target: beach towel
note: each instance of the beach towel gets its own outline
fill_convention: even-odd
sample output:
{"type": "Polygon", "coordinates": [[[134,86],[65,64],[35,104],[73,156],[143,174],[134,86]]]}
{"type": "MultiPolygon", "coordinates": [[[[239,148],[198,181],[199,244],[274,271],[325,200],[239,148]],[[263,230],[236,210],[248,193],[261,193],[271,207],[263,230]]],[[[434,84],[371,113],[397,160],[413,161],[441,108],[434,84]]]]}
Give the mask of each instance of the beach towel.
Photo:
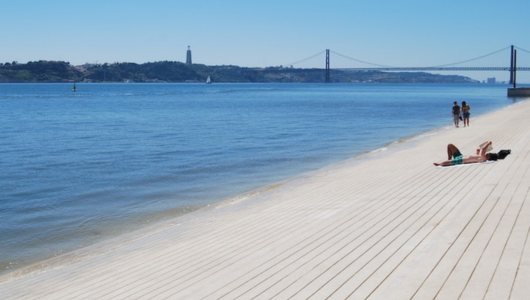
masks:
{"type": "Polygon", "coordinates": [[[474,165],[486,164],[495,163],[495,161],[488,160],[488,161],[477,163],[471,163],[461,164],[446,166],[435,166],[438,168],[447,168],[458,167],[462,167],[474,165]]]}

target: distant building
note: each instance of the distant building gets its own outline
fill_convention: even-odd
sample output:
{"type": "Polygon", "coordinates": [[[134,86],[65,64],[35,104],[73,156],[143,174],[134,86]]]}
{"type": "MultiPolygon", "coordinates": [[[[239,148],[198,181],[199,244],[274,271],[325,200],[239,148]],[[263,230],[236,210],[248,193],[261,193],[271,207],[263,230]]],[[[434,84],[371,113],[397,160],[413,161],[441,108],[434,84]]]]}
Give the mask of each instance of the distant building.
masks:
{"type": "Polygon", "coordinates": [[[487,78],[487,83],[490,84],[495,84],[496,82],[496,78],[494,77],[490,78],[487,78]]]}
{"type": "Polygon", "coordinates": [[[187,65],[191,65],[192,63],[192,57],[190,47],[189,45],[188,48],[186,58],[186,63],[187,65]]]}

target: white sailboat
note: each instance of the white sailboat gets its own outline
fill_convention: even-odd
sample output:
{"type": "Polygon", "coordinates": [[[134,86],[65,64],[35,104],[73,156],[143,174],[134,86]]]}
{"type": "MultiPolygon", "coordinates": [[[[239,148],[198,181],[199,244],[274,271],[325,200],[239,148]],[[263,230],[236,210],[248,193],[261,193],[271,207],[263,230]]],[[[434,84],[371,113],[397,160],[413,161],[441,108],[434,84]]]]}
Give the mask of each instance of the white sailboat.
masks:
{"type": "Polygon", "coordinates": [[[211,79],[209,75],[206,80],[206,84],[211,84],[211,79]]]}

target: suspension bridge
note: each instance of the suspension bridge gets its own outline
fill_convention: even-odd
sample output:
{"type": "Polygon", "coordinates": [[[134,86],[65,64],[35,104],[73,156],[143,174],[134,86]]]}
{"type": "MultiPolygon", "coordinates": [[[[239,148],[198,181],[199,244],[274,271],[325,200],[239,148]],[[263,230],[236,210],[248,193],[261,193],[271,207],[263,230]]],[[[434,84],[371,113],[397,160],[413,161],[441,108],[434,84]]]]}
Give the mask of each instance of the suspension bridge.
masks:
{"type": "Polygon", "coordinates": [[[403,72],[416,72],[423,71],[427,72],[438,71],[453,71],[457,72],[468,71],[500,71],[509,72],[510,78],[510,84],[513,84],[516,78],[516,72],[521,71],[530,71],[530,67],[521,66],[517,66],[517,51],[530,54],[530,51],[517,47],[512,45],[485,55],[453,63],[435,66],[413,67],[397,67],[378,64],[365,61],[347,56],[327,49],[309,57],[304,59],[287,65],[294,66],[298,66],[308,61],[321,57],[325,52],[325,81],[330,83],[331,57],[331,53],[337,57],[344,59],[356,65],[347,67],[343,66],[334,68],[334,69],[346,71],[383,71],[394,72],[398,71],[403,72]],[[509,51],[509,57],[506,58],[505,65],[497,66],[468,65],[473,62],[483,62],[485,58],[490,57],[509,51]]]}

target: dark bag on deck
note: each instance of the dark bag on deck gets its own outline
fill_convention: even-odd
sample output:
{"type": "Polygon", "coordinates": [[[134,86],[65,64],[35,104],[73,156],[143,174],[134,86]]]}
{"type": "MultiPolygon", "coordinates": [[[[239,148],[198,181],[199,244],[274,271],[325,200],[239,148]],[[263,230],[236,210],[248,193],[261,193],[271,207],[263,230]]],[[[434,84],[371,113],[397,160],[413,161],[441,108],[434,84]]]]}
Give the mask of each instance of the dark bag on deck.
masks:
{"type": "Polygon", "coordinates": [[[511,154],[511,150],[500,150],[497,154],[499,159],[504,159],[507,155],[511,154]]]}

